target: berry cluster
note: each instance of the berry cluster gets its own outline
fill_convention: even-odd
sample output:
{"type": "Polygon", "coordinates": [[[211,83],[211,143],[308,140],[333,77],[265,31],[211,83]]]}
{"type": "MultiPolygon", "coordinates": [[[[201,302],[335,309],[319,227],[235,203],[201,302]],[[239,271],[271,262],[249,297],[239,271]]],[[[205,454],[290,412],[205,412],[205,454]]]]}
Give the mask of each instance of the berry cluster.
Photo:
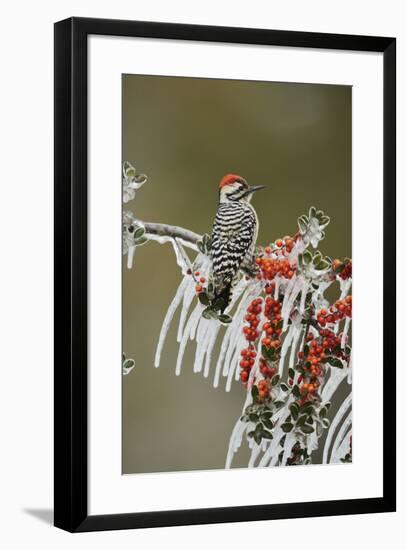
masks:
{"type": "Polygon", "coordinates": [[[263,306],[263,298],[258,298],[251,301],[250,305],[248,307],[244,319],[249,324],[243,327],[243,332],[248,343],[248,347],[243,349],[241,352],[242,357],[240,363],[241,370],[240,375],[241,380],[245,385],[248,380],[250,372],[255,362],[256,352],[253,346],[259,337],[259,332],[258,327],[260,323],[259,315],[261,314],[263,306]]]}
{"type": "Polygon", "coordinates": [[[339,321],[345,317],[352,317],[352,297],[353,296],[349,295],[342,300],[338,300],[330,307],[328,311],[326,309],[322,309],[318,312],[317,316],[317,320],[320,326],[324,327],[328,324],[334,324],[339,321]]]}
{"type": "Polygon", "coordinates": [[[264,313],[267,319],[263,326],[263,329],[267,335],[262,339],[262,344],[268,348],[273,348],[277,351],[281,346],[280,336],[282,331],[281,327],[282,323],[281,311],[282,307],[281,302],[268,296],[265,301],[265,308],[264,313]]]}
{"type": "Polygon", "coordinates": [[[352,260],[348,258],[346,258],[342,261],[338,259],[333,260],[332,264],[332,268],[333,270],[341,279],[346,280],[352,277],[352,260]]]}
{"type": "Polygon", "coordinates": [[[257,279],[262,280],[270,280],[274,279],[278,275],[279,275],[287,279],[291,279],[296,271],[296,266],[292,265],[287,258],[272,258],[268,256],[264,256],[256,258],[255,263],[261,269],[257,275],[257,279]]]}
{"type": "MultiPolygon", "coordinates": [[[[282,306],[281,302],[268,296],[264,300],[260,297],[253,300],[247,309],[245,321],[249,324],[243,327],[243,332],[248,343],[248,347],[241,350],[240,373],[240,378],[244,385],[248,380],[250,372],[255,362],[256,353],[254,345],[263,331],[265,334],[261,342],[263,346],[259,361],[259,369],[264,378],[258,382],[258,399],[261,402],[270,396],[271,380],[277,371],[275,363],[279,358],[281,343],[280,339],[282,328],[281,310],[282,306]],[[259,316],[263,310],[266,320],[260,328],[260,322],[259,316]]],[[[265,288],[267,294],[273,291],[275,285],[269,285],[265,288]]]]}
{"type": "Polygon", "coordinates": [[[296,266],[291,264],[287,258],[295,244],[295,239],[289,236],[285,236],[284,239],[276,239],[274,246],[267,246],[264,250],[264,255],[257,257],[255,261],[260,270],[256,277],[260,280],[272,280],[278,275],[285,277],[283,278],[291,279],[296,271],[296,266]]]}
{"type": "Polygon", "coordinates": [[[323,347],[322,343],[319,338],[314,337],[313,333],[309,333],[306,338],[306,345],[303,352],[298,352],[298,357],[302,364],[302,374],[299,375],[298,380],[298,384],[300,388],[300,395],[304,397],[315,394],[320,386],[321,380],[324,376],[324,366],[323,362],[327,356],[326,353],[327,349],[323,347]]]}
{"type": "Polygon", "coordinates": [[[261,402],[270,396],[270,392],[271,386],[270,380],[264,379],[263,379],[259,381],[257,385],[258,389],[258,401],[261,402]]]}
{"type": "Polygon", "coordinates": [[[249,374],[255,362],[256,353],[253,347],[242,349],[241,354],[242,358],[240,362],[241,371],[240,374],[240,380],[244,383],[248,382],[249,374]]]}
{"type": "MultiPolygon", "coordinates": [[[[199,294],[205,290],[205,288],[206,287],[202,286],[206,281],[205,277],[200,277],[200,272],[198,271],[197,270],[194,274],[195,277],[198,282],[197,283],[195,287],[195,290],[197,294],[199,294]]],[[[192,274],[191,270],[188,270],[188,274],[192,274]]]]}
{"type": "Polygon", "coordinates": [[[260,322],[259,317],[262,311],[263,298],[255,298],[251,303],[247,309],[247,313],[244,319],[248,322],[248,326],[243,326],[243,332],[247,341],[253,343],[258,339],[259,335],[258,326],[260,322]]]}

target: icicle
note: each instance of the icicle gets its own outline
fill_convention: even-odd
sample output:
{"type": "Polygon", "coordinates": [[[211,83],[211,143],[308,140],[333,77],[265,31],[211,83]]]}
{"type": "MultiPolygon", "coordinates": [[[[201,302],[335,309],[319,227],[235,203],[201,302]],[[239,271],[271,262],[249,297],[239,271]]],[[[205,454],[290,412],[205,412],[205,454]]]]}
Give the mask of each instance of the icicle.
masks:
{"type": "Polygon", "coordinates": [[[133,267],[133,261],[135,249],[137,247],[133,246],[129,246],[128,248],[127,263],[127,268],[130,269],[133,267]]]}
{"type": "Polygon", "coordinates": [[[275,284],[274,295],[274,300],[276,300],[277,301],[279,297],[279,292],[280,284],[281,280],[279,275],[276,275],[274,279],[275,284]]]}
{"type": "Polygon", "coordinates": [[[283,301],[281,312],[283,323],[282,331],[285,331],[288,324],[289,319],[292,308],[295,301],[303,286],[303,279],[300,277],[293,277],[290,281],[291,284],[288,285],[283,301]]]}
{"type": "Polygon", "coordinates": [[[261,443],[260,445],[254,444],[252,447],[252,451],[250,457],[248,465],[248,468],[252,468],[255,467],[255,462],[261,452],[262,448],[262,447],[261,443]]]}
{"type": "Polygon", "coordinates": [[[346,376],[347,374],[345,369],[339,369],[334,367],[330,367],[330,375],[322,391],[321,396],[323,402],[331,401],[333,395],[337,389],[346,376]]]}
{"type": "Polygon", "coordinates": [[[178,329],[177,336],[177,342],[180,342],[182,339],[183,332],[186,319],[190,306],[195,296],[195,286],[194,282],[192,278],[190,278],[190,283],[189,288],[187,288],[184,294],[178,329]]]}
{"type": "Polygon", "coordinates": [[[195,309],[192,314],[196,312],[195,316],[193,317],[193,321],[190,328],[190,340],[194,340],[196,336],[196,332],[199,325],[200,321],[204,320],[201,314],[204,308],[199,302],[195,307],[195,309]]]}
{"type": "Polygon", "coordinates": [[[348,453],[350,446],[350,439],[352,434],[351,425],[350,428],[347,432],[338,448],[337,449],[333,456],[333,460],[331,460],[331,462],[336,463],[340,463],[342,458],[344,458],[347,453],[348,453]]]}
{"type": "Polygon", "coordinates": [[[223,339],[219,355],[217,362],[215,374],[213,384],[214,388],[217,388],[219,384],[220,375],[224,357],[226,350],[228,346],[231,333],[231,327],[230,325],[227,329],[223,339]]]}
{"type": "Polygon", "coordinates": [[[164,343],[172,320],[176,310],[180,304],[182,300],[185,290],[189,283],[189,277],[184,277],[184,278],[179,286],[174,298],[171,303],[168,309],[161,328],[160,334],[156,351],[155,359],[154,363],[155,367],[159,367],[161,354],[164,343]]]}
{"type": "Polygon", "coordinates": [[[341,294],[340,295],[340,300],[342,300],[347,296],[352,284],[352,280],[351,278],[344,280],[339,277],[338,279],[339,281],[341,294]]]}
{"type": "Polygon", "coordinates": [[[293,368],[296,358],[297,354],[296,352],[297,346],[302,334],[303,329],[302,328],[301,324],[299,322],[299,325],[294,328],[295,332],[292,341],[291,351],[289,360],[288,369],[289,369],[293,368]]]}
{"type": "Polygon", "coordinates": [[[172,245],[174,250],[177,263],[180,268],[184,276],[189,268],[189,267],[187,263],[186,262],[179,244],[176,240],[172,238],[170,242],[171,242],[172,245]]]}
{"type": "MultiPolygon", "coordinates": [[[[230,468],[234,454],[238,449],[241,446],[243,434],[247,431],[253,430],[254,424],[249,422],[248,423],[242,422],[239,417],[234,426],[230,437],[227,454],[225,468],[230,468]]],[[[247,407],[252,404],[252,399],[251,392],[247,392],[245,401],[242,410],[243,413],[247,407]]]]}
{"type": "MultiPolygon", "coordinates": [[[[285,434],[282,430],[280,426],[283,424],[290,413],[288,406],[292,399],[289,397],[285,406],[282,410],[277,412],[281,415],[280,416],[277,423],[273,433],[273,440],[261,459],[258,466],[261,467],[265,467],[269,465],[269,463],[275,456],[277,460],[277,454],[276,452],[282,438],[285,434]]],[[[272,421],[276,420],[277,416],[275,414],[272,421]]]]}
{"type": "Polygon", "coordinates": [[[327,436],[324,447],[323,454],[323,464],[328,463],[328,455],[333,436],[338,426],[342,419],[345,415],[350,407],[352,403],[352,394],[349,394],[345,400],[344,400],[336,414],[332,422],[328,431],[327,436]]]}
{"type": "Polygon", "coordinates": [[[342,334],[341,343],[341,348],[343,348],[346,346],[347,340],[347,336],[349,329],[351,321],[352,320],[348,317],[346,317],[344,327],[342,334]]]}
{"type": "MultiPolygon", "coordinates": [[[[238,420],[234,427],[230,438],[229,445],[226,458],[225,469],[230,469],[234,455],[241,445],[243,435],[250,425],[250,423],[244,423],[238,420]]],[[[251,428],[252,430],[252,423],[251,428]]]]}
{"type": "Polygon", "coordinates": [[[203,307],[199,304],[197,304],[190,317],[186,325],[181,342],[179,348],[176,366],[176,370],[175,371],[176,375],[180,375],[181,372],[182,362],[185,350],[189,336],[192,340],[192,331],[194,331],[201,315],[203,307]]]}
{"type": "Polygon", "coordinates": [[[203,375],[206,379],[208,377],[211,364],[212,353],[217,337],[219,331],[221,326],[220,323],[212,323],[210,329],[210,334],[209,341],[206,352],[205,366],[204,367],[203,375]]]}
{"type": "Polygon", "coordinates": [[[348,367],[347,382],[347,383],[351,385],[352,383],[352,354],[349,359],[348,367]]]}
{"type": "Polygon", "coordinates": [[[344,421],[335,439],[332,449],[331,454],[330,463],[335,463],[340,461],[337,458],[338,450],[346,436],[348,430],[351,430],[352,422],[352,416],[350,411],[348,415],[344,421]]]}
{"type": "MultiPolygon", "coordinates": [[[[148,233],[147,238],[148,236],[148,240],[153,240],[159,243],[159,244],[172,243],[173,239],[172,237],[168,236],[163,236],[152,234],[153,233],[148,233]]],[[[199,250],[196,244],[186,241],[181,238],[177,238],[177,239],[182,245],[191,249],[197,251],[199,250]]]]}
{"type": "Polygon", "coordinates": [[[304,279],[303,284],[301,291],[301,299],[299,309],[300,314],[303,315],[305,310],[305,305],[307,293],[309,287],[309,283],[305,280],[304,279]]]}
{"type": "Polygon", "coordinates": [[[254,285],[253,288],[247,288],[241,299],[236,312],[234,314],[232,323],[229,325],[221,348],[217,366],[220,370],[224,362],[223,376],[227,376],[229,369],[229,356],[232,353],[235,341],[242,329],[243,323],[243,317],[248,304],[254,296],[258,296],[260,285],[254,285]]]}
{"type": "Polygon", "coordinates": [[[196,372],[201,372],[203,366],[203,362],[206,351],[206,343],[205,338],[208,331],[210,325],[217,322],[214,320],[209,320],[202,318],[200,320],[199,327],[196,338],[197,346],[195,354],[194,366],[193,371],[196,372]]]}
{"type": "Polygon", "coordinates": [[[283,449],[283,454],[281,464],[281,466],[286,466],[287,461],[290,457],[292,452],[292,450],[296,442],[296,435],[293,433],[295,432],[291,432],[287,434],[285,442],[283,449]]]}

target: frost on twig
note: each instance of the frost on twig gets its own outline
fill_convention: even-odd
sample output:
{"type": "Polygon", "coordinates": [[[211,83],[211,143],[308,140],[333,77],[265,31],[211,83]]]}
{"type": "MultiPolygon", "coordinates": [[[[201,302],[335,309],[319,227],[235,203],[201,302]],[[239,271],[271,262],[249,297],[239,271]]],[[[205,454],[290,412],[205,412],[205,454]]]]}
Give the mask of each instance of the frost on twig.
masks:
{"type": "Polygon", "coordinates": [[[126,358],[126,356],[124,352],[122,355],[122,372],[123,376],[125,376],[129,374],[134,368],[135,367],[135,363],[134,359],[126,358]]]}
{"type": "Polygon", "coordinates": [[[123,166],[123,177],[122,181],[123,185],[123,202],[126,203],[134,199],[136,190],[142,187],[147,180],[147,176],[144,174],[137,174],[137,173],[133,165],[129,161],[124,161],[123,166]]]}

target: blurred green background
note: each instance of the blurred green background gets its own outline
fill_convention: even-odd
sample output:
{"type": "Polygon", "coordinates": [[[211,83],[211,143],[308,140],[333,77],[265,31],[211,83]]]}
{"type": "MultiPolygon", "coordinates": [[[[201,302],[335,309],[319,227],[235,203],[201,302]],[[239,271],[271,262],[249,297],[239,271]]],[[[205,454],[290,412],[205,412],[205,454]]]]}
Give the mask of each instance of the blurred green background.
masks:
{"type": "MultiPolygon", "coordinates": [[[[266,184],[268,189],[255,196],[253,203],[257,211],[260,224],[258,243],[264,244],[281,236],[296,233],[296,219],[313,205],[330,215],[332,220],[320,250],[332,257],[351,256],[351,87],[325,85],[201,79],[174,77],[123,75],[123,159],[132,162],[138,171],[148,175],[148,181],[131,202],[123,207],[130,209],[142,220],[180,225],[199,233],[210,233],[218,202],[218,182],[225,173],[234,172],[246,178],[251,185],[266,184]]],[[[212,387],[212,376],[206,379],[192,372],[194,344],[190,345],[185,357],[182,375],[178,378],[174,373],[178,346],[176,339],[176,321],[168,335],[159,369],[153,367],[155,350],[162,321],[181,279],[171,246],[150,242],[136,251],[134,269],[128,270],[123,259],[123,351],[136,361],[136,367],[123,381],[123,473],[170,471],[223,468],[231,429],[241,412],[245,390],[235,382],[230,393],[225,393],[223,383],[217,390],[212,387]]],[[[236,455],[233,466],[246,467],[248,454],[246,447],[236,455]]],[[[343,398],[344,387],[336,402],[343,398]]],[[[314,457],[316,462],[321,458],[318,452],[314,457]]]]}

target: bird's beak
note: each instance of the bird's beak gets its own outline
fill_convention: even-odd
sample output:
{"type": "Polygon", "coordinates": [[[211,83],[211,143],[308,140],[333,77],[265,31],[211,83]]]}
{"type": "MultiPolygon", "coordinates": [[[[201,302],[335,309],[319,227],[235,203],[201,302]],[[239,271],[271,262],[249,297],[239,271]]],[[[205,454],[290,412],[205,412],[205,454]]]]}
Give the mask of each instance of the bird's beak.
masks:
{"type": "Polygon", "coordinates": [[[260,186],[253,186],[249,187],[249,189],[248,191],[250,194],[262,189],[266,188],[266,186],[262,185],[258,185],[260,186]]]}

